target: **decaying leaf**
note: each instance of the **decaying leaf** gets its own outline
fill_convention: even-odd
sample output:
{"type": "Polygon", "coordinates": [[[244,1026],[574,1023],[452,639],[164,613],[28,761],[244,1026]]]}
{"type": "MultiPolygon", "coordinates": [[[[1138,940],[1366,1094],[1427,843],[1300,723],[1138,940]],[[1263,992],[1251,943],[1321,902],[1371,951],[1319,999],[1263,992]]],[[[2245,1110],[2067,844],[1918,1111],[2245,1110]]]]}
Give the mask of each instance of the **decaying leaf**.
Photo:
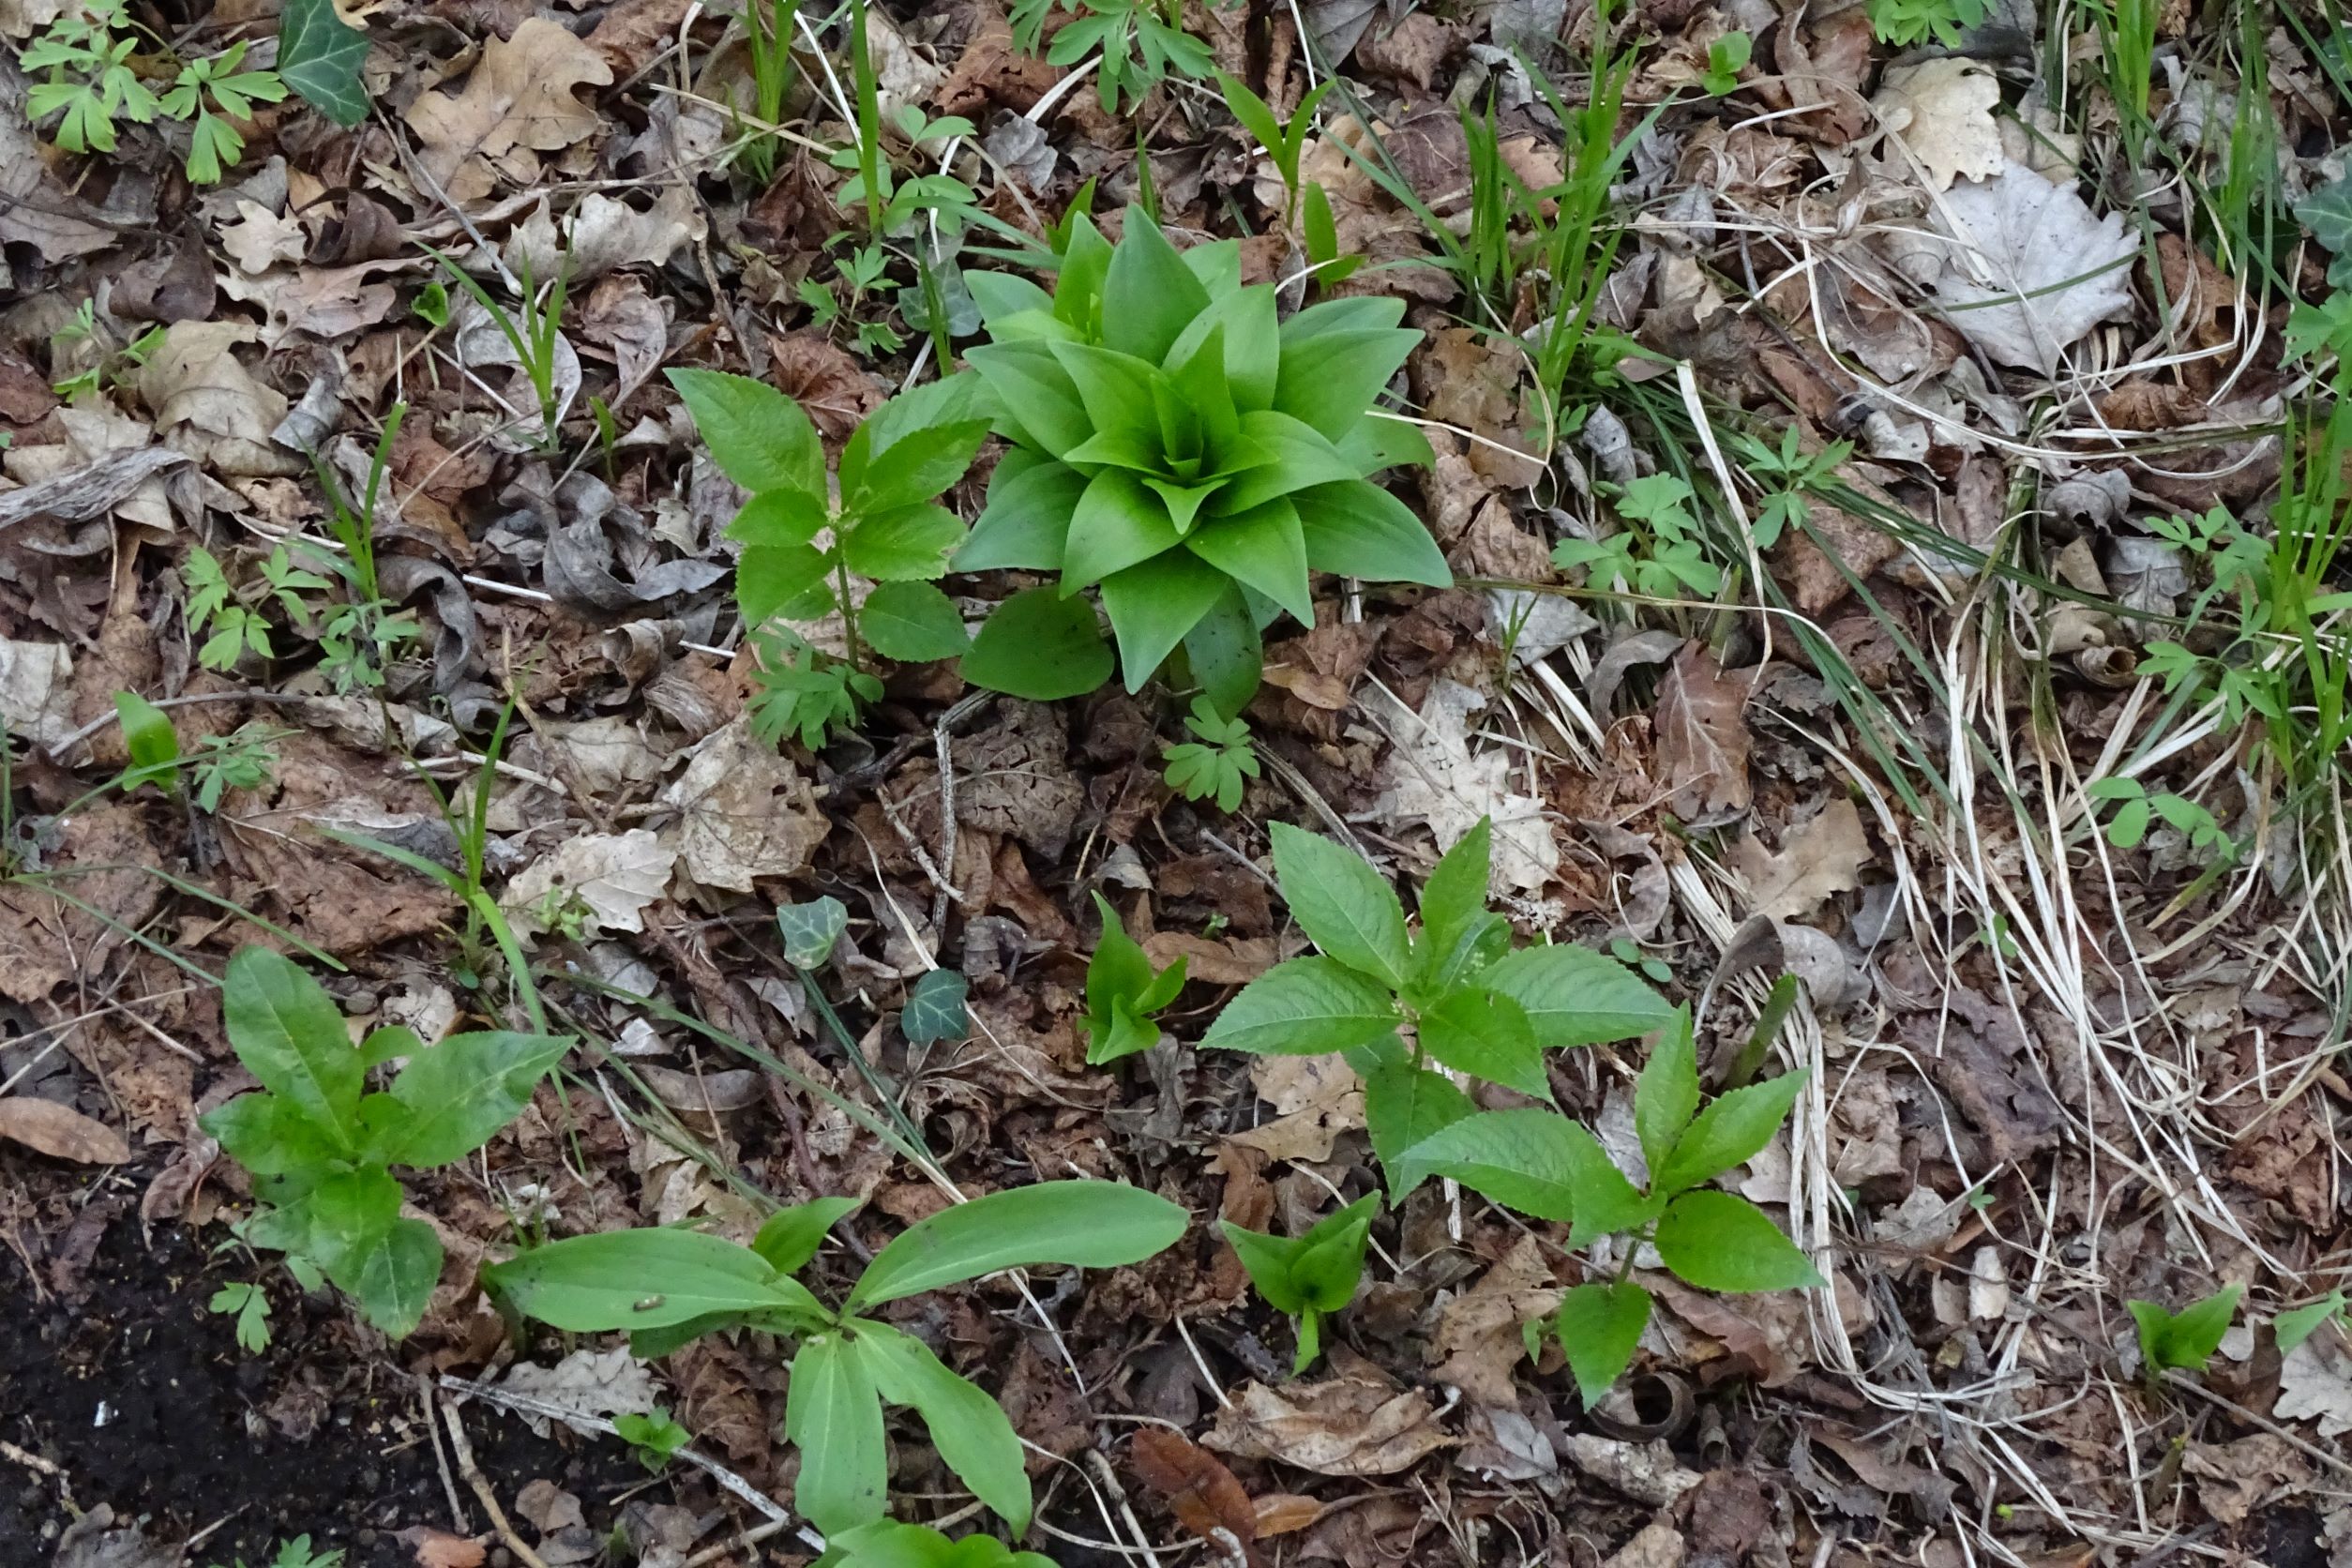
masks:
{"type": "Polygon", "coordinates": [[[1778,920],[1798,920],[1809,915],[1830,896],[1858,887],[1860,870],[1873,859],[1857,807],[1842,793],[1830,800],[1817,814],[1787,834],[1778,852],[1767,852],[1751,835],[1734,843],[1729,857],[1750,887],[1752,912],[1778,920]]]}
{"type": "Polygon", "coordinates": [[[1469,739],[1469,716],[1486,706],[1485,697],[1454,681],[1435,681],[1419,714],[1404,708],[1381,687],[1367,693],[1364,705],[1381,718],[1395,743],[1382,776],[1385,787],[1377,809],[1389,821],[1427,822],[1440,850],[1451,848],[1483,818],[1492,818],[1494,837],[1489,887],[1496,893],[1539,890],[1560,867],[1560,849],[1545,816],[1543,802],[1512,790],[1514,754],[1498,746],[1472,753],[1469,739]]]}
{"type": "Polygon", "coordinates": [[[131,1151],[120,1133],[66,1105],[25,1095],[12,1095],[0,1101],[0,1139],[8,1139],[55,1158],[88,1164],[121,1164],[130,1160],[131,1151]]]}
{"type": "Polygon", "coordinates": [[[663,792],[662,803],[679,813],[677,843],[687,874],[704,885],[750,892],[755,878],[790,876],[806,868],[810,852],[824,839],[829,825],[795,764],[750,734],[747,719],[739,717],[701,742],[684,774],[663,792]]]}
{"type": "Polygon", "coordinates": [[[1986,179],[1998,176],[2006,161],[1994,113],[2002,100],[1999,80],[1980,62],[1961,56],[1888,68],[1874,104],[1890,133],[1898,137],[1926,173],[1932,188],[1948,189],[1955,178],[1986,179]]]}
{"type": "Polygon", "coordinates": [[[603,57],[552,18],[528,15],[507,39],[492,36],[459,95],[430,91],[417,98],[405,117],[423,146],[425,168],[456,203],[472,203],[490,194],[500,175],[526,185],[539,174],[537,153],[560,150],[595,134],[601,122],[593,109],[574,95],[577,87],[609,85],[614,77],[603,57]]]}
{"type": "Polygon", "coordinates": [[[1276,1119],[1234,1135],[1229,1140],[1278,1159],[1319,1161],[1330,1159],[1338,1134],[1364,1126],[1363,1083],[1355,1072],[1337,1055],[1296,1056],[1274,1055],[1257,1058],[1250,1063],[1250,1076],[1259,1096],[1277,1111],[1276,1119]]]}
{"type": "Polygon", "coordinates": [[[2279,1372],[2280,1393],[2270,1413],[2276,1421],[2314,1420],[2321,1440],[2333,1440],[2352,1431],[2352,1340],[2334,1327],[2323,1327],[2284,1357],[2279,1372]]]}
{"type": "Polygon", "coordinates": [[[1693,640],[1675,658],[1659,684],[1655,722],[1658,753],[1679,813],[1693,822],[1722,822],[1746,809],[1751,797],[1748,765],[1751,740],[1743,711],[1751,687],[1750,674],[1728,674],[1703,643],[1693,640]]]}
{"type": "Polygon", "coordinates": [[[2062,354],[2098,324],[2132,306],[2129,264],[2138,253],[2138,242],[2118,213],[2096,219],[2070,184],[2058,185],[2020,164],[2009,163],[1992,179],[1957,181],[1931,215],[1937,228],[1953,242],[1941,248],[1940,267],[1930,286],[1950,310],[1950,323],[1998,363],[2055,374],[2062,354]]]}
{"type": "Polygon", "coordinates": [[[1401,1389],[1373,1364],[1339,1345],[1330,1354],[1333,1376],[1318,1382],[1293,1382],[1278,1392],[1253,1381],[1243,1386],[1202,1441],[1204,1446],[1244,1457],[1274,1460],[1328,1476],[1370,1476],[1396,1474],[1455,1440],[1438,1425],[1436,1410],[1425,1393],[1401,1389]]]}
{"type": "Polygon", "coordinates": [[[643,908],[663,893],[680,852],[647,829],[633,829],[618,835],[587,835],[568,840],[511,878],[501,900],[520,932],[545,930],[541,903],[562,888],[583,909],[587,930],[641,931],[643,908]]]}
{"type": "Polygon", "coordinates": [[[1180,1522],[1202,1539],[1213,1542],[1220,1530],[1246,1547],[1256,1541],[1258,1522],[1249,1494],[1226,1465],[1179,1432],[1148,1425],[1138,1429],[1130,1442],[1130,1456],[1138,1474],[1165,1499],[1180,1522]]]}

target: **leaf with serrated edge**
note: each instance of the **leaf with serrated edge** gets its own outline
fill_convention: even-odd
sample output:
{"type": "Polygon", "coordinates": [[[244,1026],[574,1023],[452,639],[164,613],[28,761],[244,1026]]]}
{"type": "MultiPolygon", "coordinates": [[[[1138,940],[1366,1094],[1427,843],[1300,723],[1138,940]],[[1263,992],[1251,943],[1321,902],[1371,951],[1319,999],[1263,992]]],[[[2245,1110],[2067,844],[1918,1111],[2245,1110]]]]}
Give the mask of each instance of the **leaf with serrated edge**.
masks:
{"type": "Polygon", "coordinates": [[[1392,995],[1380,983],[1329,957],[1310,957],[1288,960],[1251,982],[1224,1007],[1200,1042],[1202,1048],[1236,1049],[1258,1054],[1320,1054],[1367,1044],[1395,1030],[1400,1018],[1392,995]]]}
{"type": "Polygon", "coordinates": [[[1587,1410],[1595,1406],[1628,1366],[1653,1305],[1649,1292],[1636,1283],[1590,1283],[1574,1287],[1563,1295],[1554,1324],[1587,1410]]]}
{"type": "Polygon", "coordinates": [[[1651,1189],[1665,1195],[1683,1190],[1750,1159],[1769,1144],[1806,1079],[1802,1070],[1726,1093],[1708,1105],[1681,1135],[1666,1160],[1651,1168],[1651,1189]]]}
{"type": "Polygon", "coordinates": [[[1395,989],[1403,985],[1409,957],[1404,912],[1392,886],[1360,855],[1331,839],[1277,822],[1270,827],[1277,882],[1293,917],[1325,955],[1395,989]]]}
{"type": "Polygon", "coordinates": [[[1825,1283],[1813,1265],[1762,1211],[1743,1198],[1716,1190],[1684,1192],[1667,1206],[1655,1229],[1652,1241],[1668,1270],[1690,1285],[1722,1292],[1748,1292],[1817,1288],[1825,1283]]]}

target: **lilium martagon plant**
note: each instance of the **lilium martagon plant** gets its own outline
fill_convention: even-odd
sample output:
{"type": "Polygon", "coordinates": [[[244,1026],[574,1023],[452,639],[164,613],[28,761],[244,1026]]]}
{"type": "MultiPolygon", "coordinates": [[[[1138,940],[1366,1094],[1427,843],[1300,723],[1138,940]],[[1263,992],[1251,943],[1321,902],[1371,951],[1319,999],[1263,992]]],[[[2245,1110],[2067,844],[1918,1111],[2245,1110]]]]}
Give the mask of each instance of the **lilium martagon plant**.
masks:
{"type": "Polygon", "coordinates": [[[1381,297],[1330,300],[1279,320],[1274,284],[1242,285],[1238,243],[1221,240],[1178,252],[1140,207],[1130,207],[1115,248],[1081,214],[1072,225],[1053,293],[1005,272],[966,276],[990,338],[965,356],[998,403],[997,431],[1010,445],[991,475],[986,507],[951,562],[957,571],[1006,568],[1058,573],[1058,581],[1007,598],[979,633],[962,670],[971,682],[1041,701],[1083,694],[1108,679],[1115,663],[1080,593],[1096,589],[1117,641],[1116,665],[1132,693],[1169,661],[1229,717],[1259,684],[1262,629],[1282,612],[1312,626],[1311,572],[1446,587],[1452,577],[1420,518],[1370,477],[1396,464],[1430,462],[1431,447],[1413,425],[1377,410],[1379,396],[1423,335],[1400,326],[1403,302],[1381,297]]]}

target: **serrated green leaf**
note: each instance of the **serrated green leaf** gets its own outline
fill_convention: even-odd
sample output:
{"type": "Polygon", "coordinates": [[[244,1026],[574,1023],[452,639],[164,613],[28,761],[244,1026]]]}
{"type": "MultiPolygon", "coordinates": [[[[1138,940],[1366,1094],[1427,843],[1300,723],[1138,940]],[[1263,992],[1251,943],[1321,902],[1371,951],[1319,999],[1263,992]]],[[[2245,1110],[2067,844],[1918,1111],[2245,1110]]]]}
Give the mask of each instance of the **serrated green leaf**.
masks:
{"type": "Polygon", "coordinates": [[[1666,1027],[1637,1079],[1635,1108],[1636,1130],[1645,1159],[1652,1172],[1662,1169],[1697,1108],[1700,1092],[1696,1072],[1695,1044],[1688,1011],[1683,1010],[1666,1027]]]}
{"type": "Polygon", "coordinates": [[[1445,1065],[1547,1102],[1553,1098],[1542,1053],[1524,1010],[1511,998],[1483,989],[1466,987],[1450,992],[1419,1015],[1419,1037],[1427,1053],[1445,1065]]]}
{"type": "Polygon", "coordinates": [[[967,419],[920,427],[905,432],[869,459],[861,438],[881,439],[866,433],[887,424],[880,410],[856,431],[843,454],[839,481],[847,507],[863,515],[907,507],[931,500],[958,482],[990,430],[988,419],[967,419]]]}
{"type": "Polygon", "coordinates": [[[1578,1047],[1636,1037],[1667,1027],[1675,1013],[1654,990],[1621,963],[1572,942],[1528,946],[1510,953],[1477,973],[1478,985],[1512,998],[1526,1011],[1539,1044],[1547,1048],[1578,1047]]]}
{"type": "Polygon", "coordinates": [[[843,561],[855,573],[883,582],[924,581],[945,575],[949,554],[965,538],[966,527],[955,513],[927,503],[863,515],[843,530],[841,548],[843,561]]]}
{"type": "Polygon", "coordinates": [[[776,388],[747,377],[699,369],[671,369],[666,375],[687,407],[714,460],[729,477],[752,493],[789,489],[822,497],[827,490],[822,445],[813,425],[795,401],[776,388]]]}
{"type": "Polygon", "coordinates": [[[1817,1288],[1825,1283],[1809,1260],[1758,1207],[1741,1197],[1718,1191],[1697,1190],[1683,1193],[1667,1205],[1653,1233],[1653,1243],[1668,1270],[1686,1282],[1706,1289],[1726,1292],[1749,1292],[1817,1288]]]}
{"type": "Polygon", "coordinates": [[[276,68],[282,81],[341,127],[355,128],[366,118],[369,104],[362,71],[369,47],[366,34],[343,22],[330,0],[288,0],[282,10],[276,68]]]}
{"type": "Polygon", "coordinates": [[[1115,666],[1111,650],[1101,639],[1093,608],[1081,598],[1063,598],[1054,587],[1045,586],[1020,591],[999,605],[974,639],[972,648],[961,660],[960,672],[970,684],[1038,701],[1055,701],[1093,691],[1110,676],[1115,666]]]}
{"type": "Polygon", "coordinates": [[[796,610],[813,595],[828,595],[832,567],[827,556],[811,546],[747,547],[737,559],[735,590],[739,609],[747,624],[756,627],[796,610]]]}
{"type": "Polygon", "coordinates": [[[1651,1168],[1651,1189],[1664,1196],[1681,1191],[1752,1158],[1770,1143],[1808,1076],[1802,1070],[1725,1093],[1707,1105],[1679,1138],[1663,1165],[1651,1168]]]}
{"type": "Polygon", "coordinates": [[[1393,886],[1359,854],[1334,840],[1280,822],[1269,826],[1277,882],[1294,919],[1323,954],[1395,990],[1403,985],[1410,956],[1403,909],[1393,886]]]}
{"type": "Polygon", "coordinates": [[[850,1293],[844,1309],[851,1311],[1016,1268],[1047,1263],[1114,1268],[1151,1257],[1181,1238],[1190,1220],[1184,1208],[1141,1188],[1110,1182],[1071,1180],[1008,1189],[943,1210],[903,1232],[877,1254],[850,1293]]]}
{"type": "Polygon", "coordinates": [[[1222,1009],[1200,1042],[1202,1049],[1236,1049],[1256,1054],[1319,1055],[1369,1043],[1394,1032],[1401,1018],[1390,991],[1380,983],[1327,957],[1307,957],[1285,961],[1251,982],[1222,1009]]]}
{"type": "Polygon", "coordinates": [[[1456,935],[1485,911],[1491,863],[1491,817],[1483,817],[1440,859],[1421,889],[1418,906],[1425,942],[1435,949],[1450,949],[1456,935]]]}
{"type": "Polygon", "coordinates": [[[1449,1123],[1408,1152],[1419,1168],[1455,1179],[1494,1202],[1530,1217],[1565,1222],[1574,1217],[1576,1163],[1571,1142],[1583,1129],[1556,1112],[1534,1107],[1481,1112],[1449,1123]]]}
{"type": "Polygon", "coordinates": [[[814,970],[825,961],[846,927],[847,911],[840,901],[827,895],[807,902],[777,907],[778,925],[787,960],[800,970],[814,970]]]}
{"type": "Polygon", "coordinates": [[[970,1027],[965,1006],[970,983],[960,972],[941,967],[926,972],[914,985],[900,1017],[900,1030],[912,1046],[923,1047],[963,1038],[970,1027]]]}
{"type": "Polygon", "coordinates": [[[858,611],[858,626],[867,644],[882,656],[905,663],[925,663],[962,656],[972,645],[960,613],[942,591],[929,581],[884,581],[876,587],[858,611]]]}
{"type": "Polygon", "coordinates": [[[1475,1105],[1444,1075],[1414,1065],[1394,1034],[1349,1055],[1365,1080],[1365,1123],[1386,1181],[1392,1203],[1400,1203],[1430,1172],[1413,1159],[1410,1151],[1446,1125],[1477,1113],[1475,1105]]]}
{"type": "Polygon", "coordinates": [[[1653,1306],[1649,1291],[1636,1283],[1587,1283],[1566,1290],[1555,1319],[1556,1332],[1588,1410],[1598,1404],[1630,1363],[1653,1306]]]}

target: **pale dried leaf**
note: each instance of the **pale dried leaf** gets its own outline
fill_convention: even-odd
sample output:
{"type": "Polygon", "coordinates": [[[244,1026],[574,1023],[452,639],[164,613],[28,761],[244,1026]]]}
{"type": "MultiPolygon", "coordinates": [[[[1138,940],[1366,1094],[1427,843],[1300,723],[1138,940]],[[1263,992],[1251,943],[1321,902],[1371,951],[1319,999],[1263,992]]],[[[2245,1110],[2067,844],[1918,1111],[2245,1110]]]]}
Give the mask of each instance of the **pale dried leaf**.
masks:
{"type": "Polygon", "coordinates": [[[464,204],[489,195],[501,173],[518,183],[527,183],[538,174],[537,152],[561,150],[596,133],[601,122],[594,109],[574,95],[579,85],[609,86],[614,78],[606,60],[559,23],[546,16],[526,16],[508,39],[492,35],[459,95],[427,91],[410,107],[406,118],[422,144],[425,168],[453,200],[464,204]]]}
{"type": "Polygon", "coordinates": [[[1993,112],[2002,99],[1998,79],[1982,64],[1963,57],[1947,57],[1907,67],[1889,67],[1874,104],[1889,131],[1899,138],[1925,171],[1933,189],[1949,189],[1955,178],[1986,179],[1998,175],[2006,160],[1993,112]]]}
{"type": "Polygon", "coordinates": [[[2280,1371],[2280,1393],[2270,1413],[2275,1421],[2315,1420],[2321,1440],[2331,1440],[2352,1431],[2352,1342],[2337,1328],[2322,1328],[2284,1357],[2280,1371]]]}
{"type": "Polygon", "coordinates": [[[1559,867],[1561,853],[1540,800],[1511,789],[1515,753],[1498,746],[1472,753],[1468,736],[1470,716],[1487,706],[1485,697],[1457,683],[1440,679],[1433,684],[1419,714],[1407,710],[1382,687],[1368,690],[1364,705],[1381,719],[1395,743],[1382,773],[1383,792],[1375,810],[1390,823],[1426,822],[1441,851],[1452,847],[1483,818],[1492,818],[1494,841],[1489,890],[1498,894],[1539,890],[1559,867]]]}
{"type": "Polygon", "coordinates": [[[1871,862],[1871,852],[1858,810],[1850,799],[1841,794],[1832,798],[1808,821],[1786,834],[1778,852],[1767,852],[1752,835],[1743,837],[1732,846],[1730,858],[1750,890],[1750,912],[1778,920],[1796,920],[1810,915],[1829,896],[1857,888],[1861,869],[1871,862]]]}
{"type": "Polygon", "coordinates": [[[1338,1476],[1395,1475],[1455,1440],[1439,1425],[1435,1409],[1425,1393],[1401,1389],[1369,1363],[1337,1346],[1330,1356],[1334,1375],[1319,1382],[1292,1382],[1278,1392],[1253,1381],[1244,1386],[1201,1441],[1207,1447],[1250,1458],[1271,1459],[1321,1474],[1338,1476]]]}
{"type": "Polygon", "coordinates": [[[809,854],[829,831],[827,822],[795,764],[750,733],[747,719],[739,717],[701,742],[684,774],[664,792],[661,803],[679,812],[678,846],[687,873],[703,885],[748,893],[756,878],[792,876],[807,867],[809,854]]]}
{"type": "Polygon", "coordinates": [[[11,1140],[49,1156],[88,1164],[114,1165],[128,1162],[132,1153],[121,1134],[68,1106],[32,1096],[19,1095],[0,1100],[0,1139],[11,1140]]]}
{"type": "Polygon", "coordinates": [[[501,901],[519,931],[535,932],[542,928],[532,913],[533,908],[555,887],[567,888],[586,910],[589,931],[642,931],[642,910],[662,894],[680,852],[641,827],[617,835],[588,835],[569,840],[511,878],[501,901]]]}
{"type": "Polygon", "coordinates": [[[1952,242],[1944,246],[1933,292],[1950,309],[1950,323],[1998,363],[2054,374],[2062,353],[2100,323],[2132,307],[2129,263],[2138,252],[2138,242],[2117,213],[2096,218],[2070,184],[2055,184],[2020,164],[2008,163],[1995,178],[1956,182],[1930,216],[1952,242]]]}

